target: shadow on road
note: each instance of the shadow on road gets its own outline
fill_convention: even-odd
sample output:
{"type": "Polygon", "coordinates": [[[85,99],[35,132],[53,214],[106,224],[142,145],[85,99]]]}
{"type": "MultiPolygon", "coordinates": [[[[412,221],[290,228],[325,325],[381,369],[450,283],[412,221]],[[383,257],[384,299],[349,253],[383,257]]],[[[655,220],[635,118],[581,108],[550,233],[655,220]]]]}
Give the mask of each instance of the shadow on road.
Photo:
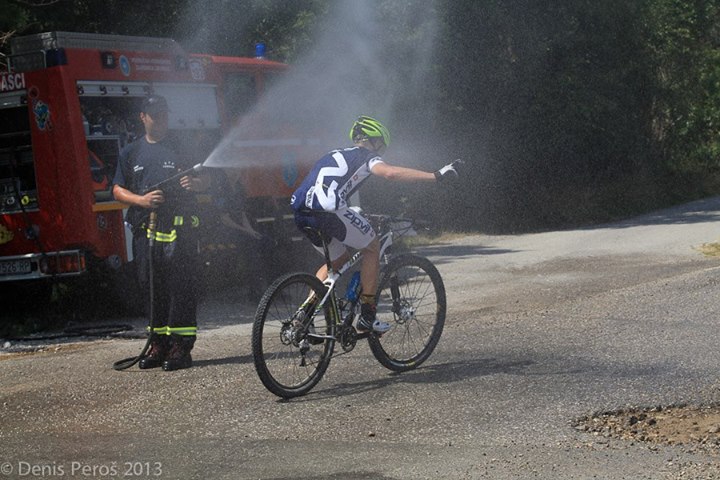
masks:
{"type": "Polygon", "coordinates": [[[443,243],[419,247],[412,250],[423,256],[433,257],[433,261],[437,263],[444,263],[436,257],[450,257],[456,260],[465,257],[474,257],[480,255],[498,255],[502,254],[515,253],[515,250],[490,247],[479,245],[458,245],[443,243]]]}
{"type": "Polygon", "coordinates": [[[238,364],[249,364],[253,363],[253,356],[250,354],[247,355],[235,356],[214,359],[196,360],[193,361],[193,367],[201,368],[221,365],[238,364]]]}
{"type": "Polygon", "coordinates": [[[349,383],[337,383],[331,387],[323,389],[319,387],[306,396],[291,400],[295,402],[312,401],[360,394],[366,392],[381,389],[396,383],[417,384],[429,384],[434,383],[441,384],[462,381],[468,378],[500,374],[517,373],[537,363],[531,360],[501,361],[494,359],[479,359],[471,362],[451,362],[427,365],[411,371],[402,373],[390,373],[385,378],[349,383]]]}
{"type": "Polygon", "coordinates": [[[649,225],[667,225],[684,224],[707,223],[720,221],[720,197],[712,197],[658,211],[605,225],[597,225],[589,227],[583,230],[590,230],[598,228],[625,228],[649,225]]]}

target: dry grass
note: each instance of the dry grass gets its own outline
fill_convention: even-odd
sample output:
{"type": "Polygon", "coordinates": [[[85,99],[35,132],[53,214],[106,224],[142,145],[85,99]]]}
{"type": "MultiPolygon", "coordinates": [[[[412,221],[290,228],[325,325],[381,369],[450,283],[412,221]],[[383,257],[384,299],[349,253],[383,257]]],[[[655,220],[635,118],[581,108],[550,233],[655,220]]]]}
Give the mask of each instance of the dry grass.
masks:
{"type": "Polygon", "coordinates": [[[695,248],[700,252],[706,256],[713,257],[720,257],[720,241],[715,243],[707,243],[695,248]]]}

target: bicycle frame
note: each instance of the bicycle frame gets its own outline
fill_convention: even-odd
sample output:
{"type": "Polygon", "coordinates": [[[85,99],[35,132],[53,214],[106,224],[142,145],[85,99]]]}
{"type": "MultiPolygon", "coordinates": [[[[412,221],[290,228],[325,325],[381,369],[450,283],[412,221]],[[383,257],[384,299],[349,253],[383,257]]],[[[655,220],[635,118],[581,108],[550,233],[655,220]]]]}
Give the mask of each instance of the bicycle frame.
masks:
{"type": "MultiPolygon", "coordinates": [[[[335,287],[337,282],[343,275],[360,261],[362,257],[362,251],[356,251],[336,272],[333,268],[329,253],[327,242],[322,238],[323,251],[328,272],[327,278],[322,282],[327,288],[327,292],[316,306],[312,314],[306,320],[307,327],[317,312],[324,308],[327,302],[330,301],[331,320],[334,327],[342,324],[344,320],[341,317],[335,292],[335,287]]],[[[387,249],[392,246],[393,240],[393,231],[388,225],[380,225],[381,230],[379,240],[381,245],[379,254],[381,261],[386,260],[387,249]]],[[[318,338],[335,338],[335,331],[332,336],[324,335],[313,335],[318,338]]],[[[354,306],[357,301],[352,304],[351,310],[354,310],[354,306]]],[[[354,315],[350,317],[350,322],[354,319],[354,315]]],[[[307,298],[310,302],[312,294],[307,298]]]]}

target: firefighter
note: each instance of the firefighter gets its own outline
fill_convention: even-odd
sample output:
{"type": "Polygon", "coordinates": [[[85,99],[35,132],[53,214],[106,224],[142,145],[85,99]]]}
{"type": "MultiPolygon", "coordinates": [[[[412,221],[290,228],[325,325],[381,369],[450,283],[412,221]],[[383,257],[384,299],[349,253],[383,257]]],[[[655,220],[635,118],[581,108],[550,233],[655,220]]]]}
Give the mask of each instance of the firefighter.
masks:
{"type": "MultiPolygon", "coordinates": [[[[440,181],[458,176],[457,168],[461,161],[451,163],[434,172],[427,172],[415,169],[389,165],[381,156],[391,141],[388,129],[375,119],[367,116],[360,116],[353,124],[350,131],[350,138],[356,146],[332,151],[320,158],[291,198],[291,205],[295,212],[295,223],[302,232],[305,227],[318,229],[331,238],[329,250],[334,269],[338,268],[350,258],[346,246],[364,251],[361,266],[361,315],[356,327],[359,332],[373,331],[382,334],[391,328],[390,324],[377,320],[375,300],[379,268],[379,241],[372,226],[361,212],[349,206],[348,201],[351,196],[371,174],[390,180],[406,182],[429,182],[440,181]]],[[[324,280],[327,275],[327,268],[324,264],[317,272],[318,279],[324,280]]],[[[316,243],[315,248],[322,252],[322,245],[316,243]]]]}
{"type": "Polygon", "coordinates": [[[139,117],[144,127],[145,135],[127,146],[121,152],[113,183],[113,194],[116,200],[130,205],[125,219],[133,230],[133,253],[138,269],[138,279],[143,289],[153,293],[150,324],[150,349],[138,364],[141,369],[161,367],[166,371],[192,367],[191,351],[195,343],[197,330],[196,316],[198,301],[198,289],[192,280],[198,276],[200,265],[197,246],[199,221],[195,193],[208,188],[208,181],[203,175],[189,175],[173,180],[168,179],[189,168],[190,162],[178,155],[168,134],[168,105],[164,96],[150,95],[143,100],[139,117]],[[150,243],[149,238],[153,233],[148,222],[151,210],[157,213],[156,230],[150,243]],[[168,180],[160,189],[150,187],[168,180]],[[151,289],[149,283],[150,277],[154,280],[151,289]],[[152,264],[148,259],[152,251],[152,264]]]}

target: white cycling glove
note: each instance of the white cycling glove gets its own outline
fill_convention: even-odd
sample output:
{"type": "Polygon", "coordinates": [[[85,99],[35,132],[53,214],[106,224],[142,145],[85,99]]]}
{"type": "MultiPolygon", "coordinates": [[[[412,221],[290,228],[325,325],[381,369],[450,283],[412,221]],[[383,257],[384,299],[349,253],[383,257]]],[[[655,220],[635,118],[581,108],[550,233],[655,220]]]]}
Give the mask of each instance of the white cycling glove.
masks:
{"type": "Polygon", "coordinates": [[[463,162],[459,159],[458,159],[434,172],[435,177],[437,181],[443,181],[449,179],[454,179],[459,177],[458,169],[463,162]]]}

